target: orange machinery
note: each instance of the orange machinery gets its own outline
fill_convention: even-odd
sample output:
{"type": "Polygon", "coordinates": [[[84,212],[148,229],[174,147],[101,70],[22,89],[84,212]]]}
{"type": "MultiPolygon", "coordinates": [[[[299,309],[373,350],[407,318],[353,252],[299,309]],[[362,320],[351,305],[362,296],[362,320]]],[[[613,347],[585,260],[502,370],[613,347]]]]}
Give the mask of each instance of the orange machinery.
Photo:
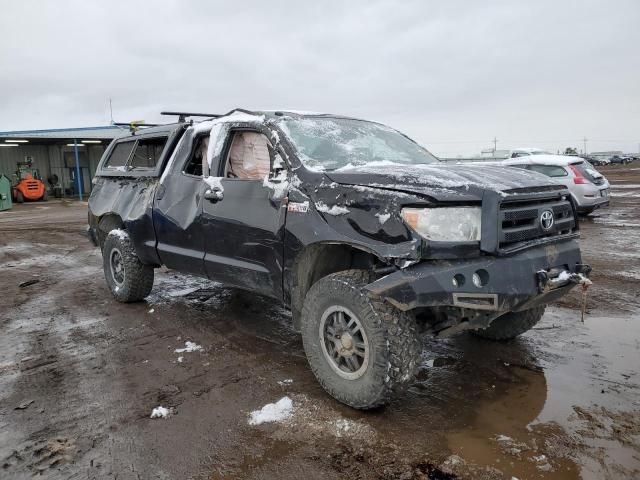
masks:
{"type": "Polygon", "coordinates": [[[25,201],[47,201],[47,194],[45,185],[42,181],[38,170],[32,167],[32,163],[30,162],[18,162],[16,174],[17,183],[12,188],[14,200],[18,203],[22,203],[25,201]]]}

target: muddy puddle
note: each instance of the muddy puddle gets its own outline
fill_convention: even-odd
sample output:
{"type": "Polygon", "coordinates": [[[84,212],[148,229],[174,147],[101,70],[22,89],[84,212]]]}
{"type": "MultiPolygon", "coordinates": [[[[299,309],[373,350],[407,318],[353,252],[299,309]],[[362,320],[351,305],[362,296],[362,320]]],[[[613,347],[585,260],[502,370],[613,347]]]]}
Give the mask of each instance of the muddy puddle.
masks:
{"type": "Polygon", "coordinates": [[[530,365],[504,365],[514,374],[513,383],[496,386],[500,390],[495,397],[481,402],[469,426],[451,433],[447,437],[452,452],[473,463],[490,466],[518,478],[576,478],[591,479],[614,478],[636,478],[640,473],[640,449],[638,442],[640,431],[640,380],[634,366],[640,364],[640,316],[612,317],[589,316],[583,324],[575,322],[576,312],[559,309],[550,309],[536,331],[526,335],[518,348],[536,351],[538,371],[530,365]],[[568,318],[573,319],[572,325],[563,324],[568,318]]]}

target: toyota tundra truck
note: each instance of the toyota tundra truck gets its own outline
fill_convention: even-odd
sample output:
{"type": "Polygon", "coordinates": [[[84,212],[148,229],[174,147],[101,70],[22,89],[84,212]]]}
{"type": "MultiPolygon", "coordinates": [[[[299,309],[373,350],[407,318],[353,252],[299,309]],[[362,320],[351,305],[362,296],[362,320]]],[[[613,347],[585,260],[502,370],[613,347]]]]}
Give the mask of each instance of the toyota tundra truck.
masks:
{"type": "Polygon", "coordinates": [[[545,305],[565,295],[575,285],[586,281],[590,269],[581,260],[576,209],[566,188],[539,173],[499,166],[446,164],[399,131],[378,123],[343,116],[285,111],[253,111],[237,109],[222,115],[181,114],[178,123],[136,129],[112,142],[98,165],[89,202],[89,234],[101,249],[106,282],[117,301],[141,302],[153,289],[154,269],[160,266],[273,298],[290,310],[294,329],[300,332],[310,367],[323,388],[337,400],[360,410],[382,406],[410,385],[419,364],[424,334],[445,337],[467,331],[490,340],[507,341],[531,329],[543,316],[545,305]]]}

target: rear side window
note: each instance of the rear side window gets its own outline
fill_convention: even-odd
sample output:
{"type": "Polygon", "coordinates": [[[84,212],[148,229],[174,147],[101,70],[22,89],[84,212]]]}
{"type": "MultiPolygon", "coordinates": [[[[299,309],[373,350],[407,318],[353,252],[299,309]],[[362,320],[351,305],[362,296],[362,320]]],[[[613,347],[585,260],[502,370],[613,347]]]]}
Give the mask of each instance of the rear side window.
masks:
{"type": "Polygon", "coordinates": [[[196,137],[195,146],[183,170],[184,174],[196,176],[202,176],[205,171],[205,164],[207,161],[207,153],[209,141],[209,136],[207,135],[196,137]]]}
{"type": "Polygon", "coordinates": [[[529,169],[543,174],[550,177],[561,177],[568,176],[567,172],[564,168],[559,166],[543,165],[530,165],[529,169]]]}
{"type": "Polygon", "coordinates": [[[129,141],[116,144],[109,157],[105,163],[104,167],[111,168],[124,167],[127,163],[133,149],[135,142],[133,141],[129,141]]]}
{"type": "Polygon", "coordinates": [[[582,174],[584,176],[588,179],[593,182],[604,177],[600,173],[596,171],[594,167],[588,162],[582,162],[578,163],[574,163],[570,165],[579,170],[582,174]]]}
{"type": "Polygon", "coordinates": [[[158,138],[142,139],[138,141],[137,145],[130,163],[130,168],[155,168],[161,156],[167,141],[167,137],[160,137],[158,138]]]}

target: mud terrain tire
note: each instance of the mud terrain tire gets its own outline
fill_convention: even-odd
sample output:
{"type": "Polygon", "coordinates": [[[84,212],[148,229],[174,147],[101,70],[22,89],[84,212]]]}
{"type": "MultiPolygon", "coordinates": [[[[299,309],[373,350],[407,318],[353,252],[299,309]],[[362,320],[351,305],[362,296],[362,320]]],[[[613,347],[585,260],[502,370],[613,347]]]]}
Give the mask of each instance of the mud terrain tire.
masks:
{"type": "MultiPolygon", "coordinates": [[[[306,295],[302,311],[301,324],[303,345],[312,371],[323,388],[338,401],[357,409],[370,409],[387,404],[391,399],[404,391],[413,382],[421,351],[421,347],[416,331],[414,319],[379,298],[370,296],[362,290],[369,281],[369,274],[361,270],[348,270],[328,275],[317,281],[306,295]],[[345,373],[336,373],[339,366],[327,351],[338,345],[321,333],[326,328],[335,328],[337,324],[335,319],[332,327],[324,327],[330,315],[339,315],[342,308],[342,325],[346,325],[350,315],[354,316],[363,333],[353,344],[361,347],[366,344],[366,359],[354,373],[346,373],[358,378],[344,378],[345,373]]],[[[342,338],[347,337],[342,329],[342,338]]]]}
{"type": "Polygon", "coordinates": [[[154,280],[154,267],[142,264],[136,254],[131,240],[125,230],[116,230],[109,233],[106,237],[102,251],[103,259],[103,267],[106,281],[114,297],[120,302],[127,303],[141,301],[151,292],[154,280]]]}
{"type": "Polygon", "coordinates": [[[487,329],[477,330],[471,332],[475,335],[486,339],[498,341],[505,341],[513,339],[529,330],[538,323],[545,311],[545,305],[528,310],[517,312],[511,312],[501,316],[494,320],[487,329]]]}

